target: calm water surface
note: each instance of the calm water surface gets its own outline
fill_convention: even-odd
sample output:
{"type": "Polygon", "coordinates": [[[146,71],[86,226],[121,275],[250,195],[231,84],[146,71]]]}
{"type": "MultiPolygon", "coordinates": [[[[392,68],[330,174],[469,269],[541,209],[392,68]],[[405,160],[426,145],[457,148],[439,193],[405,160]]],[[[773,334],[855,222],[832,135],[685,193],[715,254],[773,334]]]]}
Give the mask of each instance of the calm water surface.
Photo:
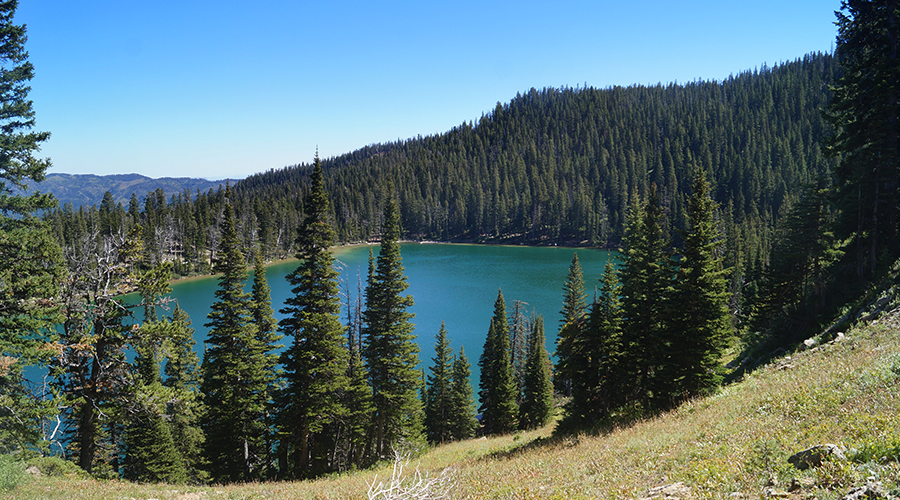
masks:
{"type": "MultiPolygon", "coordinates": [[[[553,354],[561,315],[563,287],[573,254],[577,251],[585,276],[585,287],[590,299],[610,253],[606,251],[581,248],[492,246],[484,245],[403,243],[400,249],[409,286],[407,293],[413,296],[415,305],[410,308],[420,348],[420,368],[430,366],[434,351],[435,337],[443,320],[455,354],[462,345],[472,366],[473,383],[477,391],[478,371],[477,360],[481,353],[498,291],[502,289],[508,313],[512,312],[515,299],[527,303],[528,317],[533,313],[543,315],[547,339],[546,349],[553,354]]],[[[202,353],[208,330],[204,325],[218,282],[216,278],[198,278],[174,282],[171,295],[192,319],[198,351],[202,353]]],[[[334,252],[343,282],[349,284],[350,295],[356,300],[358,277],[365,287],[369,247],[378,255],[379,246],[338,247],[334,252]]],[[[267,279],[272,290],[272,303],[278,319],[284,317],[279,312],[290,292],[285,276],[298,266],[295,260],[268,266],[267,279]]]]}

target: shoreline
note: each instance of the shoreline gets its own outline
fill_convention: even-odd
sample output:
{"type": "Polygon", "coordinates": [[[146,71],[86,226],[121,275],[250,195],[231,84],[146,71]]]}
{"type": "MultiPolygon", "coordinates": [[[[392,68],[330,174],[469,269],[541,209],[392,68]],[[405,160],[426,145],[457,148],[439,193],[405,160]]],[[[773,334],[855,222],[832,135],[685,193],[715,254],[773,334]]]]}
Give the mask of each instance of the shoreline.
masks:
{"type": "MultiPolygon", "coordinates": [[[[488,246],[511,247],[533,247],[537,248],[544,247],[597,250],[611,250],[603,247],[583,246],[547,245],[529,245],[521,244],[499,243],[460,242],[454,241],[418,240],[399,240],[398,243],[403,244],[429,244],[452,245],[488,246]]],[[[329,247],[335,258],[341,253],[360,247],[369,247],[380,246],[380,242],[357,242],[335,245],[329,247]]],[[[171,279],[168,284],[182,283],[218,277],[220,274],[202,274],[171,279]]],[[[292,261],[299,261],[294,257],[289,257],[268,262],[264,265],[267,269],[272,266],[280,265],[288,263],[292,261]]],[[[247,267],[252,270],[252,265],[247,267]]]]}

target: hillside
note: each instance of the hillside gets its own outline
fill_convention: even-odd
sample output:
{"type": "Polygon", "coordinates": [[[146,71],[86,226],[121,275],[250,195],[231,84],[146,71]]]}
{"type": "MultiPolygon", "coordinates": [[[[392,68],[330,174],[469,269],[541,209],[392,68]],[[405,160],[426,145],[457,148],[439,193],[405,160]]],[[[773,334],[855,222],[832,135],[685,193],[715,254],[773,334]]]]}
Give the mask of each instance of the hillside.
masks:
{"type": "MultiPolygon", "coordinates": [[[[595,88],[530,89],[473,121],[442,134],[371,146],[324,161],[337,232],[342,241],[362,241],[377,234],[381,202],[387,190],[393,190],[400,198],[403,228],[409,238],[527,243],[617,245],[621,240],[628,206],[647,194],[650,184],[659,185],[673,229],[683,227],[684,203],[694,167],[706,170],[713,185],[713,196],[725,209],[729,240],[744,242],[743,256],[755,260],[765,243],[767,227],[779,216],[783,202],[798,193],[800,185],[830,171],[835,161],[823,156],[820,144],[831,132],[821,113],[837,68],[831,55],[812,54],[777,66],[742,72],[723,81],[698,81],[686,84],[595,88]]],[[[283,216],[280,211],[297,205],[309,168],[308,164],[252,175],[235,186],[240,203],[253,210],[259,221],[283,216]]]]}
{"type": "Polygon", "coordinates": [[[31,188],[45,192],[51,192],[59,201],[60,206],[70,203],[75,207],[82,206],[99,205],[107,191],[111,193],[115,202],[127,205],[133,193],[141,200],[149,193],[162,189],[167,193],[171,194],[189,191],[193,194],[219,188],[226,180],[211,181],[204,179],[183,177],[179,178],[152,178],[137,174],[125,174],[105,175],[49,173],[44,181],[31,188]]]}
{"type": "MultiPolygon", "coordinates": [[[[440,445],[404,467],[404,477],[410,478],[418,468],[426,477],[438,477],[445,468],[453,480],[449,498],[641,498],[652,488],[680,482],[690,488],[694,498],[752,498],[839,499],[872,476],[886,491],[900,487],[900,426],[897,419],[900,401],[900,292],[896,275],[890,288],[871,301],[885,309],[880,313],[865,315],[877,319],[848,330],[839,339],[803,352],[792,353],[728,386],[711,397],[692,401],[657,417],[593,434],[551,438],[552,426],[537,431],[440,445]],[[786,461],[793,453],[824,443],[838,444],[847,458],[828,461],[821,467],[799,471],[786,461]],[[789,492],[794,479],[799,489],[789,492]]],[[[280,482],[208,487],[133,484],[120,481],[80,480],[73,475],[31,477],[14,491],[0,492],[0,498],[87,500],[108,498],[207,499],[246,498],[311,498],[332,499],[365,498],[369,483],[389,479],[391,468],[386,467],[308,482],[280,482]]]]}
{"type": "MultiPolygon", "coordinates": [[[[629,207],[646,195],[652,183],[658,185],[672,236],[685,225],[685,205],[694,168],[707,172],[715,200],[721,204],[721,225],[727,239],[726,264],[744,272],[760,264],[769,250],[773,228],[784,207],[799,195],[802,185],[831,172],[837,159],[824,156],[821,144],[832,132],[821,112],[829,98],[828,87],[839,71],[833,56],[819,53],[775,66],[740,73],[725,80],[649,86],[528,90],[476,119],[442,134],[368,146],[338,157],[323,160],[335,231],[340,242],[364,241],[380,237],[382,201],[391,191],[399,200],[404,238],[469,242],[617,247],[621,242],[629,207]]],[[[143,214],[50,213],[56,237],[65,248],[77,241],[85,217],[105,218],[104,227],[143,226],[146,235],[166,235],[147,247],[149,262],[176,257],[184,259],[178,273],[208,272],[204,262],[211,251],[224,197],[221,191],[190,196],[175,187],[163,188],[165,197],[138,195],[143,214]]],[[[259,243],[268,259],[293,256],[295,235],[301,219],[311,165],[302,164],[252,175],[234,185],[234,201],[246,254],[259,243]]]]}

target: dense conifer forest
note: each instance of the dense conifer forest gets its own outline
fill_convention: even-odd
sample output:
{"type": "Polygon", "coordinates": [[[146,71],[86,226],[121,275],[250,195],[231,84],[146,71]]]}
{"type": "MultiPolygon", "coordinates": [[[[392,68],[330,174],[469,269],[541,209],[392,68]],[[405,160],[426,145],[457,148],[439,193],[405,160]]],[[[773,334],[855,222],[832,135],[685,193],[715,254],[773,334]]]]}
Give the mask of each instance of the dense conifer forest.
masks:
{"type": "MultiPolygon", "coordinates": [[[[764,262],[774,225],[786,202],[799,193],[801,184],[831,171],[836,159],[824,157],[822,142],[833,130],[822,114],[838,69],[833,56],[818,53],[771,67],[765,66],[718,81],[597,89],[591,88],[531,89],[470,123],[465,123],[443,134],[363,147],[355,152],[322,161],[338,243],[378,239],[385,191],[390,185],[398,197],[403,237],[413,239],[618,247],[622,240],[629,205],[648,194],[650,185],[656,183],[672,230],[685,227],[685,205],[694,165],[709,173],[713,199],[722,205],[720,219],[730,243],[727,264],[748,267],[764,262]]],[[[139,223],[143,230],[147,263],[175,259],[178,274],[208,272],[219,236],[217,226],[224,197],[221,191],[137,194],[121,207],[109,196],[97,207],[64,206],[47,214],[56,236],[65,248],[87,235],[108,234],[139,223]]],[[[251,176],[233,185],[236,220],[247,256],[258,243],[268,259],[293,256],[296,230],[302,218],[311,165],[301,164],[251,176]]]]}

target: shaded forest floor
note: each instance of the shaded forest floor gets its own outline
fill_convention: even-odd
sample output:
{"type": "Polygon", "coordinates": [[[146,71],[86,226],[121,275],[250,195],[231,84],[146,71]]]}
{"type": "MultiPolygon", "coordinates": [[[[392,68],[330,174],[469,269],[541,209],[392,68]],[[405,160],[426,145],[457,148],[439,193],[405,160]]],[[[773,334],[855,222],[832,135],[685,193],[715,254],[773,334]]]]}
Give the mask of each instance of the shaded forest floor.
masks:
{"type": "MultiPolygon", "coordinates": [[[[900,310],[894,310],[871,324],[849,330],[841,341],[780,359],[709,397],[689,402],[670,412],[616,430],[568,437],[552,437],[552,425],[539,430],[500,437],[476,439],[436,447],[407,465],[403,474],[411,480],[417,468],[427,477],[437,477],[446,468],[454,480],[447,498],[564,498],[643,498],[653,487],[682,482],[694,498],[765,498],[770,497],[838,499],[873,476],[888,491],[897,488],[900,480],[900,310]],[[787,462],[788,457],[801,450],[828,442],[844,447],[847,459],[828,461],[820,467],[800,472],[787,462]]],[[[391,465],[309,482],[279,482],[226,486],[137,485],[121,481],[84,480],[71,477],[34,476],[12,491],[0,492],[0,498],[77,500],[86,499],[211,499],[313,498],[330,499],[365,498],[370,484],[391,478],[391,465]]]]}

